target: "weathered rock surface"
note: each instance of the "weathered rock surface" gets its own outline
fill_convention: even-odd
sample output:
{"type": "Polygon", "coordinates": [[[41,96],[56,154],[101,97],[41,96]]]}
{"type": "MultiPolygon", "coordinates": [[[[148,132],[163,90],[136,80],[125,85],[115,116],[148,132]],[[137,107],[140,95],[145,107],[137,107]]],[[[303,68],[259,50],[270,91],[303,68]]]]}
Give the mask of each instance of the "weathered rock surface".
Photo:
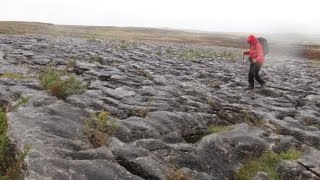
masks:
{"type": "MultiPolygon", "coordinates": [[[[167,179],[172,171],[192,179],[234,179],[236,169],[244,162],[259,155],[265,150],[270,148],[277,152],[284,151],[292,147],[306,149],[304,155],[296,161],[282,161],[278,168],[279,175],[284,179],[320,179],[320,67],[311,63],[306,60],[288,56],[270,55],[265,60],[261,73],[268,85],[263,89],[258,86],[254,92],[246,92],[248,67],[241,68],[242,49],[163,43],[124,42],[113,40],[92,40],[77,38],[56,38],[44,36],[12,36],[0,35],[0,75],[10,72],[28,75],[26,79],[17,79],[0,76],[0,105],[6,107],[16,103],[21,96],[30,96],[29,102],[8,113],[9,136],[20,151],[26,143],[31,145],[31,150],[25,160],[26,168],[24,179],[167,179]],[[72,95],[63,101],[52,96],[42,89],[37,79],[37,75],[41,68],[49,64],[59,69],[66,69],[72,72],[88,86],[87,90],[81,94],[72,95]],[[117,130],[107,145],[94,149],[85,134],[85,120],[88,111],[108,111],[118,126],[117,130]],[[209,124],[222,124],[232,126],[230,131],[208,135],[209,124]],[[212,56],[183,57],[184,53],[191,50],[202,52],[213,52],[212,56]],[[198,142],[190,144],[190,138],[207,135],[198,142]],[[235,57],[222,57],[224,51],[232,52],[235,57]],[[75,65],[70,67],[70,60],[75,60],[75,65]],[[262,120],[264,125],[258,124],[262,120]]],[[[266,179],[263,171],[256,175],[255,179],[266,179]]]]}

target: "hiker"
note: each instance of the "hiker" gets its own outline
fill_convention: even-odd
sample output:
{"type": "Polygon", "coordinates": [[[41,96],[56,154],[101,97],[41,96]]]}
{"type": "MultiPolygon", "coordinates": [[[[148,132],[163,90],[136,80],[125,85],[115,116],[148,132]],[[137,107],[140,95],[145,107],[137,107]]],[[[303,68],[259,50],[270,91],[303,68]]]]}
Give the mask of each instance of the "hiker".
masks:
{"type": "Polygon", "coordinates": [[[243,52],[244,54],[249,56],[250,66],[249,74],[248,77],[249,85],[249,89],[253,90],[255,86],[254,85],[254,79],[256,79],[260,84],[263,88],[265,85],[265,83],[259,75],[259,72],[264,60],[263,47],[254,35],[249,35],[247,39],[248,44],[249,42],[250,48],[250,49],[246,51],[243,52]]]}

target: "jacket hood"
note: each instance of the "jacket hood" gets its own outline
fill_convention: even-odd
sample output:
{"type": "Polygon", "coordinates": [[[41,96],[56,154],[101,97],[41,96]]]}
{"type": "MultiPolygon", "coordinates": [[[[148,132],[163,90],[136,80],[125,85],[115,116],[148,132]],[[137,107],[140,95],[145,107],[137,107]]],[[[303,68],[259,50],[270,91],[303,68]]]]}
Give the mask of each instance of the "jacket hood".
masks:
{"type": "Polygon", "coordinates": [[[247,41],[251,44],[253,44],[257,42],[257,38],[253,35],[249,35],[247,39],[247,41]]]}

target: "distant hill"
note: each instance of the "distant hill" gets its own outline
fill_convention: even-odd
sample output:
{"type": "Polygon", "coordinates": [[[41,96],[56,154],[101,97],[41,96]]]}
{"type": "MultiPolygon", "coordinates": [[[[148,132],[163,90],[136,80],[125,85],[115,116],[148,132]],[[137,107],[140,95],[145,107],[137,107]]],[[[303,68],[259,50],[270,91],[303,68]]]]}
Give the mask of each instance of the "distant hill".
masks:
{"type": "Polygon", "coordinates": [[[146,40],[167,42],[188,43],[198,43],[212,45],[228,46],[237,47],[246,47],[245,36],[229,34],[196,32],[192,32],[184,30],[168,29],[164,29],[137,27],[125,27],[103,26],[92,26],[70,25],[58,25],[46,23],[34,22],[5,21],[4,21],[0,21],[0,34],[42,34],[56,36],[69,36],[89,38],[112,38],[130,40],[146,40]]]}
{"type": "MultiPolygon", "coordinates": [[[[189,43],[198,43],[202,44],[247,48],[246,40],[246,36],[250,33],[236,33],[212,32],[195,30],[183,29],[182,30],[169,28],[156,28],[134,27],[97,26],[67,25],[57,25],[49,23],[33,22],[7,21],[0,21],[0,34],[41,34],[55,36],[68,36],[88,38],[111,38],[127,40],[138,40],[157,41],[166,42],[189,43]]],[[[288,34],[275,33],[273,34],[257,34],[257,36],[263,36],[267,38],[270,43],[291,44],[315,45],[320,45],[320,35],[288,33],[288,34]]]]}

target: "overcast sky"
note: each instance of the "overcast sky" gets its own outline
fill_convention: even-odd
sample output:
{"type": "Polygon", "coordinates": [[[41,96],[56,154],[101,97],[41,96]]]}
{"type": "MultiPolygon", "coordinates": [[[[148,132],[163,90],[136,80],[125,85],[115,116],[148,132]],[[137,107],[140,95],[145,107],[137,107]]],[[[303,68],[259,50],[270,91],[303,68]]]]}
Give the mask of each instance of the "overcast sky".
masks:
{"type": "Polygon", "coordinates": [[[184,29],[190,29],[211,31],[230,32],[292,32],[315,33],[320,34],[320,29],[319,0],[289,1],[281,0],[0,0],[0,20],[35,21],[63,24],[119,26],[158,27],[164,27],[184,29]]]}

